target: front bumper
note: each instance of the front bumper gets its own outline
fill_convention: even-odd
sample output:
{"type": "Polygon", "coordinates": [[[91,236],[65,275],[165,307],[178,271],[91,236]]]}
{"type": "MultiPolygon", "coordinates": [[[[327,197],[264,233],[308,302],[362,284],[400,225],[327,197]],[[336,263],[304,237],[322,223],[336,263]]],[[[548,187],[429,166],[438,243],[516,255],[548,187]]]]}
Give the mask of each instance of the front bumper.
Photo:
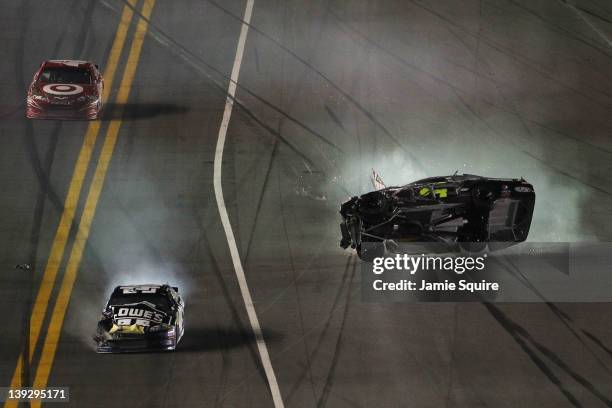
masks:
{"type": "Polygon", "coordinates": [[[78,106],[74,106],[54,105],[46,103],[41,103],[28,99],[26,109],[26,117],[33,119],[56,119],[79,120],[89,120],[98,119],[100,112],[100,108],[98,103],[95,103],[78,106]]]}
{"type": "Polygon", "coordinates": [[[171,351],[176,349],[177,343],[177,339],[173,336],[169,336],[164,332],[157,334],[131,335],[116,335],[111,338],[103,338],[103,336],[97,336],[93,338],[97,344],[96,351],[99,353],[124,353],[150,351],[171,351]]]}

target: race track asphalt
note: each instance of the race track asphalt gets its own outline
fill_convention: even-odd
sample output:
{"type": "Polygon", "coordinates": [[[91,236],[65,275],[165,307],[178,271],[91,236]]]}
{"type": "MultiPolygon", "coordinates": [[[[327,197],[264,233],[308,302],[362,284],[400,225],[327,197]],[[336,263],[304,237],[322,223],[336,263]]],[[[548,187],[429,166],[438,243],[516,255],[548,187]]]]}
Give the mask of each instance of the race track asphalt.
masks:
{"type": "MultiPolygon", "coordinates": [[[[524,177],[534,185],[538,194],[530,241],[612,241],[612,6],[599,0],[529,2],[524,0],[440,1],[329,1],[255,0],[222,164],[224,197],[248,283],[285,407],[612,407],[612,314],[609,303],[484,304],[480,303],[362,303],[357,256],[339,248],[339,202],[371,189],[369,177],[374,168],[389,185],[457,171],[497,177],[524,177]]],[[[70,407],[273,407],[273,402],[236,277],[213,191],[213,161],[246,1],[156,0],[127,103],[116,103],[121,75],[144,0],[139,0],[113,84],[77,210],[78,222],[109,124],[122,122],[64,321],[48,384],[70,387],[70,407]],[[186,300],[187,332],[177,352],[97,355],[91,337],[99,314],[114,284],[168,282],[179,287],[186,300]]],[[[0,386],[9,386],[18,357],[28,337],[28,318],[51,248],[88,123],[76,121],[29,121],[23,117],[26,87],[42,59],[75,58],[97,61],[104,70],[124,5],[120,0],[1,1],[0,128],[0,308],[4,322],[0,338],[0,386]],[[14,267],[23,262],[33,266],[29,272],[14,267]]],[[[23,378],[32,384],[51,317],[51,302],[42,333],[23,378]]],[[[67,260],[65,256],[50,300],[57,299],[67,260]]],[[[78,224],[73,226],[66,253],[70,252],[78,224]]]]}

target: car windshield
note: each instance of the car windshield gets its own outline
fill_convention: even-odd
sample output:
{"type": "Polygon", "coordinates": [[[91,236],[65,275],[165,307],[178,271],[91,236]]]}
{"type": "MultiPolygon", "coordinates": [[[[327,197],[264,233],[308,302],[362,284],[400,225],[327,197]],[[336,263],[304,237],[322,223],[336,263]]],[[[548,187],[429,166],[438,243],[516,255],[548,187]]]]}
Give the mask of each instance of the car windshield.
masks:
{"type": "Polygon", "coordinates": [[[40,79],[42,82],[49,83],[83,84],[91,84],[91,77],[90,73],[87,69],[79,68],[53,67],[47,67],[41,72],[40,79]]]}
{"type": "Polygon", "coordinates": [[[121,294],[113,295],[109,301],[109,305],[123,305],[137,303],[145,301],[149,302],[155,305],[156,308],[162,310],[166,310],[170,309],[170,304],[169,300],[165,295],[159,294],[145,294],[137,293],[135,294],[121,294]]]}

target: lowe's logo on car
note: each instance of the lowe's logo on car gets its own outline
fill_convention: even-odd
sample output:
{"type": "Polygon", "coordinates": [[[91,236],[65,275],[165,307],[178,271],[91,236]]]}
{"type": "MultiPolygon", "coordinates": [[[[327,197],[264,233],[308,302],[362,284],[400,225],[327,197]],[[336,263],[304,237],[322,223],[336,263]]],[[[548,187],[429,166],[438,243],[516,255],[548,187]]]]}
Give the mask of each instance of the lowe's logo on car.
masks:
{"type": "Polygon", "coordinates": [[[133,308],[123,307],[118,309],[115,315],[116,318],[126,319],[143,319],[157,323],[162,323],[164,315],[162,313],[150,311],[138,308],[133,308]]]}
{"type": "Polygon", "coordinates": [[[79,94],[83,92],[83,87],[79,85],[71,84],[48,84],[43,87],[43,91],[49,94],[62,96],[66,96],[79,94]]]}

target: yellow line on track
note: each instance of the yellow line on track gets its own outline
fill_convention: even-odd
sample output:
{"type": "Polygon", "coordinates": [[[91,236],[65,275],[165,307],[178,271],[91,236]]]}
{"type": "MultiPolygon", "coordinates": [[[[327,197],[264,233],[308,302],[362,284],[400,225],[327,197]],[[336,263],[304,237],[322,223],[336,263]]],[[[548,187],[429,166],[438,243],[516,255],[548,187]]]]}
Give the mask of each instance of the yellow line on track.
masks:
{"type": "MultiPolygon", "coordinates": [[[[36,373],[33,386],[37,388],[46,387],[55,356],[66,312],[85,246],[90,232],[91,226],[109,165],[114,149],[122,122],[123,107],[127,102],[148,27],[147,21],[151,14],[156,0],[144,0],[142,11],[144,19],[140,19],[138,23],[127,61],[116,102],[119,111],[112,116],[120,119],[112,119],[106,133],[102,150],[87,197],[76,238],[70,254],[67,266],[53,311],[45,339],[41,356],[36,373]]],[[[31,404],[32,408],[40,407],[40,401],[35,401],[31,404]]]]}
{"type": "MultiPolygon", "coordinates": [[[[100,128],[100,121],[91,121],[88,126],[77,160],[64,204],[64,208],[54,239],[51,250],[30,317],[30,323],[28,363],[31,363],[35,348],[46,313],[50,297],[64,253],[85,177],[100,128]]],[[[133,10],[126,4],[123,9],[121,17],[115,36],[104,73],[105,87],[102,97],[102,105],[106,103],[111,89],[118,64],[125,42],[127,32],[133,16],[133,10]]],[[[24,356],[22,351],[18,359],[11,383],[12,389],[21,386],[22,367],[24,362],[24,356]]],[[[6,401],[3,408],[12,408],[17,407],[17,402],[6,401]]],[[[129,3],[133,6],[136,0],[129,0],[129,3]]]]}

